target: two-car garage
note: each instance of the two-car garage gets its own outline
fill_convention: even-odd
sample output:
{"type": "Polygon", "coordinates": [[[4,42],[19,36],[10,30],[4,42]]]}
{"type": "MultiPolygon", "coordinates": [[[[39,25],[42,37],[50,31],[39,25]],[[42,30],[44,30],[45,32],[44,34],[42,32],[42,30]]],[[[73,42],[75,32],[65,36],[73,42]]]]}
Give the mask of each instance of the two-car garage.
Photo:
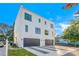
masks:
{"type": "Polygon", "coordinates": [[[29,46],[40,46],[40,39],[37,39],[33,38],[35,39],[31,38],[24,38],[23,43],[24,41],[23,45],[24,43],[24,47],[29,46]]]}
{"type": "Polygon", "coordinates": [[[53,45],[53,40],[45,39],[45,46],[53,45]]]}
{"type": "MultiPolygon", "coordinates": [[[[40,44],[44,44],[44,43],[41,43],[40,40],[41,39],[31,38],[24,38],[23,43],[24,48],[25,47],[30,46],[40,46],[40,44]]],[[[53,45],[53,40],[45,39],[45,45],[46,46],[53,45]]]]}

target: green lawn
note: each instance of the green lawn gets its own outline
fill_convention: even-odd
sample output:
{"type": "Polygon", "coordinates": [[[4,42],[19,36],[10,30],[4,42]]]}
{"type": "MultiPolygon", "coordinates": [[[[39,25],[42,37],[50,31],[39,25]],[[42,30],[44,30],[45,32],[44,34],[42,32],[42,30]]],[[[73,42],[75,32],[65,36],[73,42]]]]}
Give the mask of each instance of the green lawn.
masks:
{"type": "Polygon", "coordinates": [[[36,55],[26,50],[21,48],[22,49],[18,48],[17,49],[15,48],[13,49],[9,49],[8,51],[8,55],[11,56],[36,56],[36,55]]]}

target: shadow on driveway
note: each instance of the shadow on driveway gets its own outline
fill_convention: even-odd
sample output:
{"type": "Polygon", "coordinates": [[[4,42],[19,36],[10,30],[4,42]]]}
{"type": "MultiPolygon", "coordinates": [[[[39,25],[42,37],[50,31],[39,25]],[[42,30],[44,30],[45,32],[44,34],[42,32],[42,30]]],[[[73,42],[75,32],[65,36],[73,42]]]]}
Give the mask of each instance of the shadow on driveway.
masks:
{"type": "Polygon", "coordinates": [[[64,54],[63,56],[76,56],[72,53],[66,53],[68,54],[64,54]]]}

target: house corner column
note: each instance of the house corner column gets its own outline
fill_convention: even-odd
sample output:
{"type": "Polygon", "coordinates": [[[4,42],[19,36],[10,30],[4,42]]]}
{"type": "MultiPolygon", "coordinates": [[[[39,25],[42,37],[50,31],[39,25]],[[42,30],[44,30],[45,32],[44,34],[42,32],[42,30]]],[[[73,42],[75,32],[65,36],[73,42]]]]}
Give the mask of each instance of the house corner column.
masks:
{"type": "Polygon", "coordinates": [[[45,40],[44,39],[40,39],[40,46],[45,46],[45,40]]]}

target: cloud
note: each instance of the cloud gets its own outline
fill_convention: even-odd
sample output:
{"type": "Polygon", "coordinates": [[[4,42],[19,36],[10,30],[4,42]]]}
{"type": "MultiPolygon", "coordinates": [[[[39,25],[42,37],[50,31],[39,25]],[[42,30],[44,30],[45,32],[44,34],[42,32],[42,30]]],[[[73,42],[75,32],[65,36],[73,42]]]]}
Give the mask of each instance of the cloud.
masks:
{"type": "Polygon", "coordinates": [[[62,31],[60,27],[55,27],[56,34],[58,35],[62,34],[63,31],[62,31]]]}
{"type": "Polygon", "coordinates": [[[61,35],[66,28],[69,28],[67,27],[71,25],[63,23],[57,23],[59,24],[55,25],[55,30],[57,35],[61,35]]]}
{"type": "Polygon", "coordinates": [[[60,26],[62,30],[63,31],[69,27],[70,25],[69,24],[59,23],[60,26]]]}
{"type": "Polygon", "coordinates": [[[60,31],[62,29],[58,27],[55,28],[56,31],[60,31]]]}
{"type": "Polygon", "coordinates": [[[63,20],[62,19],[62,17],[60,16],[56,16],[56,20],[59,21],[63,20]]]}

